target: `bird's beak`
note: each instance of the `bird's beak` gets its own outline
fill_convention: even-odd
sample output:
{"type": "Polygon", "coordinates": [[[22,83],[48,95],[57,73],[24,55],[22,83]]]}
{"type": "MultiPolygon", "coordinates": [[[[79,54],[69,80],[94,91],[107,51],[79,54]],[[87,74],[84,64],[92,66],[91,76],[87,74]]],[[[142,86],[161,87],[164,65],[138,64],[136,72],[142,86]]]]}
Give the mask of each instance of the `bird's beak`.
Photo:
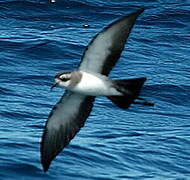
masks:
{"type": "Polygon", "coordinates": [[[58,84],[59,83],[55,83],[51,86],[50,91],[52,91],[52,89],[56,87],[58,84]]]}

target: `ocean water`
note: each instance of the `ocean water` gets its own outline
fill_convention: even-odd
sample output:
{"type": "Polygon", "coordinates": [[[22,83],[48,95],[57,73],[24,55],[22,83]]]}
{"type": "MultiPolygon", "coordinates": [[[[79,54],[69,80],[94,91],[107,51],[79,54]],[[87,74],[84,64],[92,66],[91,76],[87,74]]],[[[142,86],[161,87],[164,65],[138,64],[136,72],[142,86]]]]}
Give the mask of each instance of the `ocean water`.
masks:
{"type": "Polygon", "coordinates": [[[0,180],[42,180],[46,179],[67,180],[125,180],[129,179],[142,180],[156,179],[163,180],[186,180],[190,179],[190,51],[190,0],[168,0],[143,0],[139,1],[99,0],[59,0],[55,3],[43,0],[0,0],[0,128],[0,180]],[[102,97],[96,99],[93,110],[85,125],[64,151],[53,162],[48,172],[44,174],[40,162],[40,143],[44,125],[50,111],[53,106],[63,94],[63,89],[56,89],[50,93],[50,89],[55,73],[62,71],[69,71],[77,68],[82,54],[92,37],[108,24],[121,17],[137,10],[140,7],[144,7],[145,11],[138,19],[119,62],[110,75],[113,78],[147,77],[148,79],[142,91],[142,96],[155,103],[154,107],[135,105],[124,111],[118,108],[107,99],[102,97]],[[88,28],[84,28],[85,23],[91,26],[88,28]]]}

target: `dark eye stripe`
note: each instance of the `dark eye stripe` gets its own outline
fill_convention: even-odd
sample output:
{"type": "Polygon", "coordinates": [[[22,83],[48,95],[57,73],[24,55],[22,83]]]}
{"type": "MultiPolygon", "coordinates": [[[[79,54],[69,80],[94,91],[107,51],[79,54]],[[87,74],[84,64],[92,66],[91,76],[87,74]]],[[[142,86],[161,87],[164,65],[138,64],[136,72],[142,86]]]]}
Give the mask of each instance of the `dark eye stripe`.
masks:
{"type": "Polygon", "coordinates": [[[66,81],[70,80],[70,78],[61,78],[62,81],[66,81]]]}

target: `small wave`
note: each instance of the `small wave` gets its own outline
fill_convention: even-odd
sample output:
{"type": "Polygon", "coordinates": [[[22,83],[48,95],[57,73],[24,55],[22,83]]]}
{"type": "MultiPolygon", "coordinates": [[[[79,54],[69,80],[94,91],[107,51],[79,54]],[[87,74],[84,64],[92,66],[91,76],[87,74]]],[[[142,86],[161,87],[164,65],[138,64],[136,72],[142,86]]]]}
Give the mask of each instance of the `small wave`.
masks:
{"type": "Polygon", "coordinates": [[[0,94],[3,95],[11,95],[9,94],[14,92],[14,91],[10,89],[2,87],[0,87],[0,94]]]}
{"type": "Polygon", "coordinates": [[[186,106],[190,104],[189,98],[190,94],[189,90],[190,86],[186,85],[181,85],[163,84],[157,84],[153,85],[148,85],[144,86],[144,88],[142,94],[146,96],[147,93],[149,95],[147,96],[167,102],[169,102],[173,104],[180,105],[184,105],[186,106]]]}

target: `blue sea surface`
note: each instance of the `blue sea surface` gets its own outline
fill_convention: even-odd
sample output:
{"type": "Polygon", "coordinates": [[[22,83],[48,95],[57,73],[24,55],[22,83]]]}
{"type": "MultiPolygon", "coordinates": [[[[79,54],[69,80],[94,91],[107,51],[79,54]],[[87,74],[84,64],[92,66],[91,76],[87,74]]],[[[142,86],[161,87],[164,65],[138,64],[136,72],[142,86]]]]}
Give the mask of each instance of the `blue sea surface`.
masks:
{"type": "Polygon", "coordinates": [[[143,0],[139,1],[133,0],[122,1],[116,0],[57,0],[56,3],[51,3],[47,0],[0,0],[0,128],[0,180],[48,180],[52,179],[59,180],[125,180],[129,179],[138,180],[171,180],[190,180],[190,0],[143,0]],[[53,162],[48,172],[44,174],[40,162],[40,143],[43,129],[49,113],[54,105],[63,94],[64,89],[56,89],[50,93],[50,87],[57,72],[70,71],[77,68],[84,50],[92,38],[104,27],[115,20],[139,9],[139,7],[144,7],[145,11],[138,19],[125,48],[119,62],[113,70],[109,77],[117,78],[148,77],[141,95],[150,101],[155,103],[155,107],[133,105],[127,110],[121,110],[104,97],[97,98],[92,112],[85,125],[69,145],[53,162]],[[84,29],[85,24],[91,25],[84,29]]]}

